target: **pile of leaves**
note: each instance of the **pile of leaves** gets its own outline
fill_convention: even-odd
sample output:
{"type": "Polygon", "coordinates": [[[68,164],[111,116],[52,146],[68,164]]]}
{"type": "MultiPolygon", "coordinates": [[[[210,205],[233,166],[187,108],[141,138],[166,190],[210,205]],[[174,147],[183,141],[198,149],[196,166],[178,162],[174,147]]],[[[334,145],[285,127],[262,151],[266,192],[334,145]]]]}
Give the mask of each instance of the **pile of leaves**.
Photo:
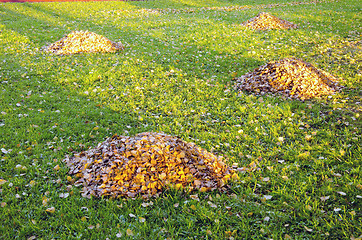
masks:
{"type": "Polygon", "coordinates": [[[236,79],[236,88],[239,90],[244,90],[254,92],[263,95],[267,93],[276,93],[281,94],[289,98],[295,98],[303,100],[319,97],[325,95],[329,95],[334,93],[342,88],[338,83],[338,79],[326,72],[320,69],[318,69],[311,64],[295,58],[285,58],[285,59],[270,62],[236,79]]]}
{"type": "Polygon", "coordinates": [[[294,24],[285,20],[279,18],[270,14],[265,12],[261,12],[256,16],[243,23],[242,22],[242,26],[245,26],[249,28],[257,30],[278,29],[294,29],[298,26],[294,24]]]}
{"type": "Polygon", "coordinates": [[[69,175],[75,174],[79,178],[74,185],[83,185],[82,196],[86,197],[108,195],[112,197],[132,197],[140,196],[144,198],[155,197],[159,195],[162,191],[170,187],[178,189],[182,188],[189,191],[197,189],[203,192],[222,188],[229,179],[238,177],[236,173],[224,163],[221,156],[217,156],[205,150],[200,148],[193,143],[188,143],[178,138],[161,133],[144,132],[132,137],[115,135],[101,143],[95,148],[76,154],[72,157],[67,156],[64,160],[70,169],[69,175]]]}
{"type": "Polygon", "coordinates": [[[50,45],[46,47],[46,51],[54,53],[59,55],[63,55],[79,53],[94,52],[114,52],[124,49],[123,43],[118,42],[114,42],[105,37],[92,32],[84,31],[73,31],[61,39],[50,45]]]}

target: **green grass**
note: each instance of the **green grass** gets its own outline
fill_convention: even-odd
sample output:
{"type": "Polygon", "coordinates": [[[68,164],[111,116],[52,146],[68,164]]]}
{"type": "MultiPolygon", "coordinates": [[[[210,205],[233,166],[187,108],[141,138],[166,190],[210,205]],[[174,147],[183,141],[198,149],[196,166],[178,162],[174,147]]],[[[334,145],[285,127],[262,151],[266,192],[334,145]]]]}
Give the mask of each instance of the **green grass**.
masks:
{"type": "Polygon", "coordinates": [[[38,239],[114,239],[118,238],[157,239],[348,239],[362,235],[361,102],[361,3],[357,0],[323,1],[316,4],[287,5],[294,1],[230,0],[177,1],[163,0],[140,2],[0,3],[0,178],[7,181],[0,186],[0,239],[27,239],[34,236],[38,239]],[[231,183],[229,192],[198,193],[199,202],[183,192],[167,191],[147,207],[141,199],[86,199],[80,196],[80,187],[70,187],[67,178],[68,169],[61,160],[67,155],[92,147],[115,133],[132,135],[146,131],[160,131],[177,136],[226,157],[229,164],[238,163],[239,167],[248,167],[251,162],[257,163],[257,167],[251,171],[240,172],[240,181],[231,183]],[[340,78],[346,88],[339,94],[321,99],[303,102],[268,96],[259,97],[246,93],[240,94],[233,89],[232,74],[239,76],[267,62],[291,56],[300,58],[340,78]],[[126,50],[113,54],[81,54],[70,56],[55,56],[43,52],[42,48],[74,30],[89,30],[125,44],[126,50]],[[239,25],[261,11],[266,11],[299,25],[299,29],[290,31],[251,31],[239,25]],[[67,198],[60,198],[60,193],[71,192],[67,198]],[[45,212],[50,207],[56,208],[54,213],[45,212]],[[127,236],[127,229],[132,230],[134,236],[127,236]],[[42,205],[44,198],[48,199],[47,206],[42,205]],[[273,197],[265,201],[264,195],[273,197]],[[53,170],[57,164],[61,170],[53,170]]]}

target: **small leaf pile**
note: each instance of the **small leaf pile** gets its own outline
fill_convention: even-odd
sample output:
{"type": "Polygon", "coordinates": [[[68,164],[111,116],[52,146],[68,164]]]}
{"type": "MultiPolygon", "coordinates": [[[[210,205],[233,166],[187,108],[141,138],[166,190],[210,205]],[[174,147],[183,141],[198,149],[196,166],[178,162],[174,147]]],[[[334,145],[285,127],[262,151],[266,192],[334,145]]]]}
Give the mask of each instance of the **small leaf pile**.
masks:
{"type": "Polygon", "coordinates": [[[124,46],[119,42],[114,42],[110,40],[105,37],[92,32],[84,31],[73,31],[61,39],[52,44],[46,48],[46,51],[54,53],[59,55],[63,55],[79,53],[94,52],[115,52],[124,49],[124,46]]]}
{"type": "Polygon", "coordinates": [[[79,178],[75,184],[83,186],[82,194],[84,197],[108,195],[115,197],[134,197],[139,196],[146,198],[157,196],[165,189],[171,186],[177,189],[182,188],[189,190],[197,189],[202,192],[217,189],[223,187],[230,178],[237,178],[237,174],[222,161],[222,157],[218,157],[207,151],[198,147],[193,143],[188,143],[178,138],[161,133],[146,132],[137,135],[133,137],[116,135],[99,144],[96,148],[85,151],[64,159],[70,169],[69,174],[75,174],[79,178]]]}
{"type": "Polygon", "coordinates": [[[303,100],[319,97],[325,95],[329,95],[341,89],[336,78],[330,74],[322,70],[318,69],[311,64],[298,59],[290,58],[286,58],[281,60],[268,63],[236,79],[236,88],[239,90],[244,90],[254,92],[263,95],[267,93],[278,93],[290,98],[295,98],[303,100]]]}
{"type": "Polygon", "coordinates": [[[294,29],[298,26],[294,24],[285,20],[283,20],[277,17],[265,12],[261,12],[256,16],[243,23],[242,22],[242,26],[245,26],[249,28],[257,30],[278,29],[294,29]]]}

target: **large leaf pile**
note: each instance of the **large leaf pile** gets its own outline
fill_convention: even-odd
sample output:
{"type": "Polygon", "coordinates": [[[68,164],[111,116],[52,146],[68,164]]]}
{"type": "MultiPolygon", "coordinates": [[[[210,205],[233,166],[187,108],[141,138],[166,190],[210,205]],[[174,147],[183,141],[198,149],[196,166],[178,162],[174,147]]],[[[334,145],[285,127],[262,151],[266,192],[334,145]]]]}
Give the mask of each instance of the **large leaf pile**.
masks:
{"type": "Polygon", "coordinates": [[[252,29],[260,30],[275,29],[294,29],[298,26],[294,24],[285,20],[279,18],[270,14],[265,12],[261,12],[256,16],[243,23],[242,24],[242,25],[252,29]]]}
{"type": "Polygon", "coordinates": [[[166,187],[183,188],[189,190],[198,189],[202,192],[217,189],[223,187],[230,178],[237,178],[237,174],[222,161],[222,157],[218,157],[207,151],[198,147],[193,143],[188,143],[178,138],[160,133],[155,133],[146,132],[137,135],[133,137],[116,135],[99,144],[96,148],[81,152],[72,157],[66,157],[65,161],[70,169],[70,174],[75,174],[79,178],[75,184],[83,186],[82,194],[84,197],[108,195],[115,197],[125,196],[126,197],[133,197],[140,196],[146,198],[153,196],[158,196],[166,187]]]}
{"type": "Polygon", "coordinates": [[[318,69],[311,64],[298,59],[290,58],[286,58],[281,60],[270,62],[236,79],[237,83],[236,85],[237,89],[255,92],[259,94],[274,93],[278,93],[290,98],[307,99],[333,94],[336,91],[340,90],[341,86],[338,85],[338,80],[330,74],[322,70],[318,69]]]}
{"type": "Polygon", "coordinates": [[[73,31],[61,39],[52,44],[45,49],[48,51],[60,55],[65,55],[70,54],[92,52],[113,52],[124,49],[124,46],[119,42],[114,42],[105,37],[92,32],[84,31],[73,31]]]}

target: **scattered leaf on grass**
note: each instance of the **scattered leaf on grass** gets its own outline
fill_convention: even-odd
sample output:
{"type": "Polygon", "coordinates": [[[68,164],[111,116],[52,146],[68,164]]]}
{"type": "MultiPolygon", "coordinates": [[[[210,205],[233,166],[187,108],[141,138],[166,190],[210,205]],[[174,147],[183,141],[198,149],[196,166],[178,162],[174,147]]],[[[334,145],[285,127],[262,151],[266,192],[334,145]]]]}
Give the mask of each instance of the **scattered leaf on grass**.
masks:
{"type": "Polygon", "coordinates": [[[319,198],[323,201],[324,201],[328,200],[330,197],[331,196],[324,196],[319,198]]]}
{"type": "Polygon", "coordinates": [[[8,204],[5,202],[1,202],[0,205],[2,207],[4,207],[8,204]]]}
{"type": "Polygon", "coordinates": [[[128,236],[134,236],[133,231],[131,229],[127,229],[126,232],[128,236]]]}
{"type": "Polygon", "coordinates": [[[216,207],[218,206],[210,201],[206,202],[210,205],[210,207],[214,208],[218,208],[216,207]]]}
{"type": "Polygon", "coordinates": [[[314,230],[310,228],[309,228],[305,226],[304,225],[305,230],[309,232],[312,232],[314,230]]]}
{"type": "Polygon", "coordinates": [[[7,181],[3,179],[0,179],[0,185],[2,185],[6,183],[7,181]]]}
{"type": "Polygon", "coordinates": [[[49,207],[51,208],[47,208],[45,211],[50,213],[54,213],[55,211],[55,207],[49,207]]]}
{"type": "Polygon", "coordinates": [[[266,177],[262,179],[262,181],[267,182],[271,179],[268,177],[266,177]]]}
{"type": "Polygon", "coordinates": [[[262,197],[266,200],[270,200],[273,196],[269,195],[265,195],[262,197]]]}
{"type": "Polygon", "coordinates": [[[121,238],[122,237],[122,233],[120,232],[116,234],[117,239],[118,238],[121,238]]]}
{"type": "Polygon", "coordinates": [[[144,221],[145,223],[146,219],[142,217],[139,217],[139,222],[143,223],[144,221]]]}
{"type": "Polygon", "coordinates": [[[347,195],[346,194],[345,192],[338,191],[336,192],[343,196],[347,195]]]}

